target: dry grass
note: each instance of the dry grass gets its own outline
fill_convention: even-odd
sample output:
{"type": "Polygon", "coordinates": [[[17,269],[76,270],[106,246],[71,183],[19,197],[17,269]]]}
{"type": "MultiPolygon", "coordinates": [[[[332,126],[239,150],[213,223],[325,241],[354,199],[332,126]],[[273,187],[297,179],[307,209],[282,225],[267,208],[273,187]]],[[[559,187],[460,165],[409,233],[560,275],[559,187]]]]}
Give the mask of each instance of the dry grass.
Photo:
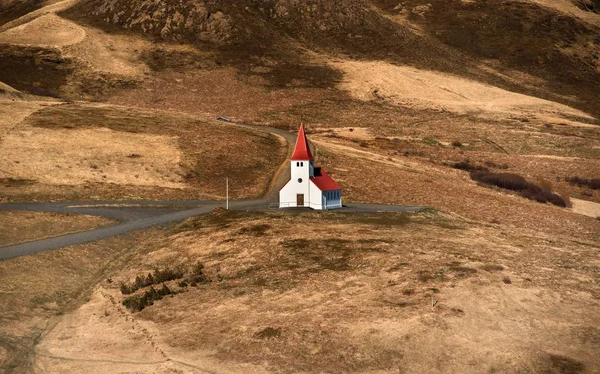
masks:
{"type": "Polygon", "coordinates": [[[593,118],[581,111],[556,103],[529,96],[518,94],[487,85],[446,74],[403,66],[399,66],[381,62],[344,61],[334,63],[334,66],[345,72],[345,79],[340,88],[349,92],[354,97],[361,100],[383,100],[394,104],[417,109],[427,109],[503,119],[515,115],[528,116],[548,113],[582,117],[588,119],[593,118]]]}
{"type": "Polygon", "coordinates": [[[399,366],[409,372],[431,371],[440,365],[455,372],[473,371],[472,359],[479,357],[476,371],[540,370],[569,363],[593,372],[598,367],[594,348],[600,332],[596,330],[600,290],[594,282],[598,266],[595,245],[547,235],[532,235],[528,230],[482,225],[443,215],[365,215],[330,213],[218,213],[188,220],[157,241],[157,236],[140,243],[128,265],[112,279],[128,281],[156,266],[174,266],[203,261],[205,274],[213,281],[195,288],[180,288],[172,282],[167,285],[178,294],[163,299],[133,315],[123,309],[118,284],[104,284],[96,290],[90,302],[66,317],[40,342],[37,364],[46,370],[78,370],[84,366],[93,371],[126,369],[136,362],[153,362],[147,370],[161,370],[169,358],[176,369],[181,361],[199,370],[243,372],[273,370],[296,372],[395,372],[399,366]],[[94,351],[97,362],[84,361],[88,351],[94,351]],[[442,352],[446,352],[432,363],[431,355],[442,352]],[[562,359],[556,362],[547,358],[559,355],[562,359]],[[385,218],[387,225],[375,224],[385,218]],[[261,227],[257,236],[253,227],[261,227]],[[560,333],[560,341],[551,337],[560,333]]]}
{"type": "Polygon", "coordinates": [[[565,209],[541,204],[476,185],[465,172],[429,163],[420,163],[411,157],[397,156],[389,159],[375,150],[362,150],[358,152],[341,151],[332,143],[320,143],[320,162],[344,189],[345,201],[393,203],[411,205],[432,206],[480,222],[499,222],[543,232],[597,238],[597,222],[589,218],[576,215],[565,209]],[[377,179],[377,184],[370,183],[377,179]]]}
{"type": "Polygon", "coordinates": [[[135,237],[129,238],[122,237],[83,245],[7,260],[0,262],[0,351],[4,356],[0,356],[0,371],[9,373],[16,372],[27,372],[33,369],[35,358],[35,347],[45,330],[51,329],[61,316],[73,310],[86,301],[91,290],[98,282],[106,281],[106,272],[113,272],[135,241],[135,237]]]}
{"type": "Polygon", "coordinates": [[[0,246],[3,246],[60,235],[92,229],[101,226],[113,223],[113,221],[108,219],[94,216],[82,215],[76,215],[56,213],[16,211],[0,211],[0,246]]]}
{"type": "Polygon", "coordinates": [[[236,198],[259,196],[264,193],[272,174],[283,160],[287,149],[279,138],[260,132],[188,116],[129,109],[114,106],[83,104],[67,104],[44,108],[32,114],[22,124],[16,124],[2,146],[5,157],[0,164],[0,169],[11,178],[34,181],[26,186],[9,186],[4,196],[10,199],[26,199],[32,196],[42,199],[58,198],[67,199],[80,199],[93,197],[144,198],[175,199],[180,198],[223,197],[225,176],[231,180],[230,196],[236,198]],[[61,186],[71,186],[67,190],[61,186]]]}

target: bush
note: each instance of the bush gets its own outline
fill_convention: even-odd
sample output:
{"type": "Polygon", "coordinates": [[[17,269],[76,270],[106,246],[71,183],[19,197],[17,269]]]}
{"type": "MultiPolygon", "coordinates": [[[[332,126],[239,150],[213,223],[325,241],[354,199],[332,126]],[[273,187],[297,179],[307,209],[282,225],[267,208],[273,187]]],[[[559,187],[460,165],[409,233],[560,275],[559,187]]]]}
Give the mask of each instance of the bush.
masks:
{"type": "Polygon", "coordinates": [[[542,187],[536,184],[528,181],[526,179],[519,175],[511,173],[500,173],[485,171],[472,171],[470,175],[472,179],[484,184],[496,186],[501,188],[518,192],[522,196],[528,199],[544,203],[548,202],[554,205],[562,207],[567,207],[567,202],[562,197],[554,193],[550,189],[550,185],[546,182],[542,187]]]}
{"type": "Polygon", "coordinates": [[[140,289],[153,285],[158,284],[177,279],[181,278],[184,276],[183,272],[168,268],[163,269],[165,270],[156,269],[154,273],[150,273],[146,276],[137,276],[135,280],[132,284],[122,284],[120,288],[123,295],[131,294],[140,289]]]}
{"type": "Polygon", "coordinates": [[[531,184],[527,180],[521,176],[516,174],[510,173],[499,173],[484,171],[480,171],[478,172],[471,172],[471,178],[479,182],[490,185],[494,185],[498,187],[515,191],[522,191],[528,189],[531,184]]]}
{"type": "Polygon", "coordinates": [[[209,283],[210,279],[204,274],[204,267],[202,263],[198,262],[190,269],[190,274],[188,278],[188,282],[189,282],[191,286],[195,287],[198,284],[202,284],[209,283]]]}
{"type": "Polygon", "coordinates": [[[521,196],[536,201],[543,203],[549,202],[554,205],[562,207],[566,207],[567,205],[563,198],[556,194],[548,190],[546,190],[534,185],[526,190],[521,192],[521,196]]]}
{"type": "Polygon", "coordinates": [[[142,295],[138,295],[132,296],[123,300],[123,305],[132,311],[142,311],[145,307],[153,305],[154,301],[160,300],[166,296],[174,293],[164,284],[158,291],[153,286],[142,295]]]}
{"type": "Polygon", "coordinates": [[[468,171],[487,171],[488,169],[482,166],[473,165],[468,161],[461,161],[452,165],[453,168],[468,171]]]}
{"type": "Polygon", "coordinates": [[[459,148],[463,146],[463,145],[460,141],[456,140],[454,140],[454,142],[453,140],[451,144],[454,148],[455,147],[459,148]]]}
{"type": "Polygon", "coordinates": [[[580,187],[587,187],[591,189],[596,190],[600,189],[600,179],[595,178],[589,179],[582,178],[578,177],[570,177],[564,179],[571,185],[576,185],[580,187]]]}

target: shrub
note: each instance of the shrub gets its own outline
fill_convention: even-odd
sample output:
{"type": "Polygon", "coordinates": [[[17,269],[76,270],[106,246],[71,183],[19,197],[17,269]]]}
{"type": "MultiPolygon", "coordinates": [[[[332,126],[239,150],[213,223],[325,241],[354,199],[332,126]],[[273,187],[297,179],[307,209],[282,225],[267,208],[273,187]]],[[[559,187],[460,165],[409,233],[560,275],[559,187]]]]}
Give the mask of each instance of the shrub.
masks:
{"type": "Polygon", "coordinates": [[[123,305],[132,311],[142,311],[145,307],[153,305],[154,301],[160,300],[166,296],[174,293],[164,284],[158,291],[153,287],[151,287],[141,295],[135,295],[127,298],[123,300],[123,305]]]}
{"type": "Polygon", "coordinates": [[[589,179],[582,178],[578,177],[569,177],[564,179],[571,185],[576,185],[580,187],[587,187],[591,189],[596,190],[600,189],[600,179],[595,178],[589,179]]]}
{"type": "Polygon", "coordinates": [[[198,284],[202,284],[209,283],[210,279],[204,274],[204,266],[202,263],[198,262],[190,269],[190,276],[188,277],[188,281],[190,285],[194,287],[198,284]]]}
{"type": "Polygon", "coordinates": [[[532,185],[526,190],[521,192],[521,195],[526,198],[543,203],[548,202],[554,205],[562,207],[566,207],[567,205],[563,198],[549,190],[543,189],[536,185],[532,185]]]}
{"type": "Polygon", "coordinates": [[[261,339],[264,339],[277,338],[281,336],[281,329],[279,328],[266,327],[260,331],[255,334],[255,336],[261,339]]]}
{"type": "Polygon", "coordinates": [[[473,165],[468,161],[461,161],[452,165],[453,168],[468,171],[487,171],[488,169],[482,166],[473,165]]]}
{"type": "Polygon", "coordinates": [[[484,171],[480,171],[478,172],[471,172],[471,178],[479,182],[490,185],[494,185],[498,187],[515,191],[522,191],[527,189],[530,185],[530,184],[526,179],[519,175],[511,173],[499,173],[484,171]]]}
{"type": "Polygon", "coordinates": [[[140,289],[153,285],[158,284],[177,279],[181,278],[184,276],[183,272],[168,268],[162,269],[164,270],[155,269],[154,273],[149,273],[145,276],[137,276],[135,280],[132,284],[121,284],[120,290],[123,295],[131,294],[140,289]]]}
{"type": "Polygon", "coordinates": [[[542,187],[534,183],[527,181],[526,179],[519,175],[511,173],[500,173],[485,171],[472,171],[470,175],[472,179],[484,184],[496,186],[501,188],[518,192],[522,196],[528,199],[544,203],[548,202],[554,205],[562,207],[566,207],[567,203],[562,197],[554,193],[549,189],[550,187],[549,183],[545,183],[542,187]]]}
{"type": "Polygon", "coordinates": [[[425,137],[421,139],[421,141],[422,143],[430,146],[439,146],[440,144],[436,139],[429,137],[425,137]]]}
{"type": "Polygon", "coordinates": [[[463,145],[460,141],[456,140],[454,140],[454,142],[453,140],[451,144],[454,148],[455,147],[459,148],[463,146],[463,145]]]}

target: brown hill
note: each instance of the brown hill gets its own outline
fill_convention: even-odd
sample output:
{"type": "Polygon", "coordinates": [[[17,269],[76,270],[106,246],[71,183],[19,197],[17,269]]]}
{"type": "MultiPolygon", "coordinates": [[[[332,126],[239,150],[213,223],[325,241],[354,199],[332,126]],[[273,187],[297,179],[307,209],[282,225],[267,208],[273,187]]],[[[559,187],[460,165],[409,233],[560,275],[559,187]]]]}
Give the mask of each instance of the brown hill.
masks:
{"type": "Polygon", "coordinates": [[[523,1],[464,2],[459,0],[431,2],[416,0],[402,2],[381,0],[327,1],[294,2],[290,1],[209,1],[191,2],[169,1],[122,1],[88,0],[64,14],[77,22],[90,22],[105,28],[116,25],[123,29],[139,31],[156,39],[192,43],[205,48],[213,48],[220,52],[219,63],[240,67],[263,66],[265,58],[276,61],[289,77],[287,81],[320,72],[299,69],[308,63],[303,55],[306,50],[361,59],[374,59],[448,72],[492,83],[508,89],[553,99],[599,114],[593,88],[599,86],[600,21],[596,19],[593,23],[536,3],[523,1]],[[541,86],[534,87],[523,85],[515,71],[530,74],[546,82],[541,86]],[[503,74],[492,74],[481,65],[490,65],[503,74]]]}

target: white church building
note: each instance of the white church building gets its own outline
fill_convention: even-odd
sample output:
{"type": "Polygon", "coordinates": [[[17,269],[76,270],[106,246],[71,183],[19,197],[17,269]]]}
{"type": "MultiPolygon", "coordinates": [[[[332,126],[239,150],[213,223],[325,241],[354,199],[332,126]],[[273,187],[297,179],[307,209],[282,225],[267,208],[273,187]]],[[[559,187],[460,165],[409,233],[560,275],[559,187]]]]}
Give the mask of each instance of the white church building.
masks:
{"type": "Polygon", "coordinates": [[[319,167],[315,167],[313,157],[305,133],[303,124],[301,125],[298,134],[293,154],[291,158],[291,178],[285,186],[279,192],[279,208],[300,207],[306,207],[318,210],[340,208],[342,207],[342,198],[341,187],[324,171],[319,167]]]}

